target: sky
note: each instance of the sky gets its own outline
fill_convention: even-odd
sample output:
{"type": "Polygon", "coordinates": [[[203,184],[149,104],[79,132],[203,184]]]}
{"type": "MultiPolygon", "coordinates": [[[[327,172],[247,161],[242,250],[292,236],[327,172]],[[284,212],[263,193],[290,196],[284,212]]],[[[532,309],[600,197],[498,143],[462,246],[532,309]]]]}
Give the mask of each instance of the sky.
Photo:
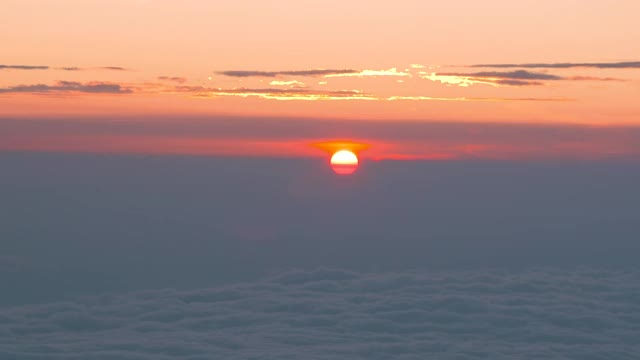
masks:
{"type": "Polygon", "coordinates": [[[310,3],[290,1],[184,2],[160,1],[63,1],[62,5],[48,1],[4,1],[0,30],[5,33],[0,70],[0,126],[13,128],[12,136],[2,135],[1,149],[89,152],[181,153],[219,155],[326,156],[312,144],[345,139],[369,145],[363,157],[376,158],[565,158],[638,157],[636,128],[640,106],[634,99],[640,88],[640,32],[634,24],[640,6],[637,1],[528,1],[515,3],[503,0],[446,2],[400,1],[392,3],[363,1],[310,3]],[[430,132],[433,126],[450,125],[448,135],[441,134],[437,143],[428,138],[407,140],[400,132],[430,132]],[[254,121],[240,126],[252,135],[215,136],[221,126],[249,118],[254,121]],[[362,123],[395,129],[390,136],[371,136],[362,123]],[[516,146],[509,141],[511,131],[527,134],[529,141],[516,146]],[[181,127],[185,133],[162,133],[165,126],[181,127]],[[283,138],[282,125],[272,123],[274,118],[291,123],[283,138]],[[198,136],[200,121],[211,123],[211,129],[198,136]],[[113,126],[120,128],[117,134],[102,129],[113,126]],[[315,131],[300,129],[312,121],[315,131]],[[251,130],[261,122],[259,135],[251,130]]]}
{"type": "Polygon", "coordinates": [[[0,22],[0,358],[24,360],[325,359],[559,359],[628,360],[640,358],[640,316],[640,191],[640,29],[637,25],[640,4],[637,0],[337,1],[2,0],[0,22]],[[351,175],[336,175],[328,161],[337,150],[357,153],[358,167],[351,175]]]}

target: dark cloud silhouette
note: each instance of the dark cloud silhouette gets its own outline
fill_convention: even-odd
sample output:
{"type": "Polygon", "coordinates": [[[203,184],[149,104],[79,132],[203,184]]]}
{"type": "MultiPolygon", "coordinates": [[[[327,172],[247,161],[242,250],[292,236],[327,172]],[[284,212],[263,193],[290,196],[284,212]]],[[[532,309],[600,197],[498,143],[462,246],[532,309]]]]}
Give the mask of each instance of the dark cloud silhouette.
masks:
{"type": "Polygon", "coordinates": [[[40,66],[20,65],[4,65],[0,64],[0,70],[6,69],[23,70],[46,70],[50,68],[49,66],[40,66]]]}
{"type": "Polygon", "coordinates": [[[123,94],[133,92],[129,89],[125,88],[118,84],[95,82],[85,83],[66,81],[60,81],[53,85],[40,84],[30,85],[21,85],[4,88],[0,88],[0,94],[5,93],[102,93],[123,94]]]}
{"type": "Polygon", "coordinates": [[[182,77],[176,77],[164,76],[160,76],[159,75],[158,80],[165,81],[167,81],[179,83],[184,83],[188,80],[186,78],[182,77]]]}
{"type": "Polygon", "coordinates": [[[211,359],[391,359],[522,359],[634,359],[640,352],[640,300],[640,271],[570,270],[544,269],[519,272],[479,271],[384,272],[364,273],[326,268],[310,271],[291,271],[264,280],[222,287],[193,290],[164,290],[108,294],[64,302],[2,308],[0,312],[0,357],[20,360],[43,359],[211,359]]]}
{"type": "Polygon", "coordinates": [[[349,69],[312,69],[310,70],[277,71],[225,71],[217,72],[217,74],[232,77],[276,77],[284,75],[289,76],[320,76],[340,74],[354,74],[360,71],[349,69]]]}
{"type": "Polygon", "coordinates": [[[561,68],[559,69],[568,68],[588,68],[611,69],[619,69],[640,68],[640,61],[633,61],[631,62],[616,62],[594,63],[535,63],[513,64],[479,64],[471,65],[470,67],[493,68],[561,68]]]}
{"type": "Polygon", "coordinates": [[[465,76],[477,78],[491,78],[506,79],[529,80],[561,80],[562,77],[550,74],[545,73],[541,73],[531,72],[524,70],[515,70],[517,71],[501,72],[486,72],[464,73],[442,73],[439,75],[465,76]]]}

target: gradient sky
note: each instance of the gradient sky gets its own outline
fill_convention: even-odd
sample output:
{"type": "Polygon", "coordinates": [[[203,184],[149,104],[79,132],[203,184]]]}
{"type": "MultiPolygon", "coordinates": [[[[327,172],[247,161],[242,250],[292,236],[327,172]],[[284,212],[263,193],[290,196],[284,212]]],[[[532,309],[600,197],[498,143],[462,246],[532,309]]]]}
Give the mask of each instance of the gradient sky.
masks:
{"type": "Polygon", "coordinates": [[[0,359],[32,360],[143,359],[153,360],[264,359],[621,360],[640,359],[640,67],[640,0],[461,0],[455,1],[379,0],[0,0],[0,359]],[[343,148],[359,153],[358,171],[338,177],[329,165],[330,154],[343,148]]]}
{"type": "Polygon", "coordinates": [[[640,89],[640,30],[636,25],[639,1],[486,1],[428,2],[413,0],[385,2],[331,0],[313,4],[299,1],[103,1],[41,1],[7,0],[0,15],[0,32],[5,34],[0,55],[0,129],[0,150],[21,150],[208,154],[227,155],[324,156],[313,143],[350,140],[370,145],[363,157],[406,159],[594,157],[639,157],[640,89]],[[223,131],[232,125],[233,135],[223,131]]]}

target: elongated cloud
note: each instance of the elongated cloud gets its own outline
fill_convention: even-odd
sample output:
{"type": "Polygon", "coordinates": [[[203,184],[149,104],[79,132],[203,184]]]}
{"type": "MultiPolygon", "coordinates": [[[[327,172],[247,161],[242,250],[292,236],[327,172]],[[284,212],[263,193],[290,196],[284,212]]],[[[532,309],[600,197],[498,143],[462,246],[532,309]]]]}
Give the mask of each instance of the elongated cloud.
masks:
{"type": "Polygon", "coordinates": [[[376,97],[356,90],[341,90],[329,91],[315,90],[300,88],[291,88],[287,89],[277,88],[245,88],[223,89],[199,88],[185,87],[184,90],[198,94],[200,96],[208,97],[225,96],[250,97],[256,97],[274,100],[380,100],[376,97]]]}
{"type": "Polygon", "coordinates": [[[303,88],[301,87],[306,87],[306,84],[302,82],[296,80],[286,81],[272,80],[269,84],[273,86],[283,86],[296,87],[303,88]]]}
{"type": "Polygon", "coordinates": [[[158,80],[165,81],[180,83],[184,83],[188,80],[187,79],[183,77],[169,76],[160,76],[159,75],[158,80]]]}
{"type": "Polygon", "coordinates": [[[293,76],[314,77],[343,74],[354,74],[359,72],[357,70],[347,69],[312,69],[310,70],[277,71],[247,71],[243,70],[235,71],[237,70],[217,72],[217,74],[232,77],[238,77],[242,78],[253,77],[266,77],[293,76]]]}
{"type": "Polygon", "coordinates": [[[363,70],[356,72],[352,73],[336,74],[330,74],[324,77],[368,77],[385,76],[408,77],[413,76],[409,73],[400,71],[398,71],[396,67],[384,70],[363,70]]]}
{"type": "Polygon", "coordinates": [[[115,66],[106,66],[104,67],[100,67],[100,69],[108,70],[121,71],[129,71],[131,70],[123,67],[115,66]]]}
{"type": "Polygon", "coordinates": [[[482,84],[496,86],[523,86],[542,85],[544,81],[573,80],[571,81],[623,81],[622,79],[612,78],[605,78],[589,76],[582,76],[564,77],[552,74],[537,72],[532,72],[525,70],[506,71],[505,72],[495,71],[489,71],[469,73],[452,72],[440,73],[430,73],[420,72],[422,78],[440,82],[445,84],[456,85],[466,87],[476,84],[482,84]]]}
{"type": "Polygon", "coordinates": [[[82,83],[78,82],[60,81],[53,85],[40,84],[30,85],[21,85],[4,88],[0,88],[0,94],[15,93],[91,93],[114,94],[132,93],[130,89],[125,88],[118,84],[97,82],[82,83]]]}
{"type": "Polygon", "coordinates": [[[372,70],[334,69],[299,70],[291,71],[226,71],[218,72],[218,74],[231,77],[240,77],[244,78],[249,77],[268,77],[291,76],[327,77],[363,77],[386,76],[411,77],[410,73],[399,71],[395,68],[389,68],[391,69],[376,70],[372,70]]]}
{"type": "Polygon", "coordinates": [[[632,61],[630,62],[615,62],[593,63],[535,63],[513,64],[478,64],[472,65],[469,67],[488,68],[559,68],[563,69],[568,68],[588,68],[611,69],[621,69],[640,68],[640,61],[632,61]]]}
{"type": "MultiPolygon", "coordinates": [[[[200,86],[155,84],[151,83],[139,84],[122,84],[98,82],[83,83],[68,81],[60,81],[52,85],[42,84],[22,85],[0,88],[0,94],[23,93],[27,94],[70,93],[119,94],[189,94],[196,97],[213,98],[225,96],[244,97],[254,97],[271,100],[294,100],[307,101],[332,100],[403,101],[455,101],[474,102],[478,101],[487,102],[518,101],[567,101],[571,99],[548,97],[537,98],[497,97],[440,97],[421,95],[400,95],[383,96],[364,92],[360,90],[319,90],[298,86],[291,86],[287,88],[216,88],[200,86]]],[[[159,77],[160,80],[171,81],[180,83],[182,78],[159,77]]]]}
{"type": "Polygon", "coordinates": [[[41,66],[21,65],[6,65],[0,64],[0,70],[6,69],[9,70],[46,70],[50,68],[49,66],[41,66]]]}
{"type": "Polygon", "coordinates": [[[379,101],[449,101],[476,102],[492,102],[515,101],[566,101],[571,100],[566,98],[510,98],[506,97],[502,98],[496,97],[438,97],[418,95],[412,96],[381,96],[370,94],[357,90],[344,90],[326,91],[303,88],[290,88],[286,89],[278,88],[237,88],[229,89],[181,86],[176,88],[178,92],[192,93],[200,97],[234,96],[239,97],[256,97],[273,100],[356,100],[379,101]]]}
{"type": "Polygon", "coordinates": [[[99,70],[120,71],[131,71],[130,69],[122,67],[116,66],[112,66],[90,67],[85,68],[81,67],[77,67],[73,66],[75,67],[65,67],[55,68],[56,70],[71,71],[78,71],[99,70]]]}

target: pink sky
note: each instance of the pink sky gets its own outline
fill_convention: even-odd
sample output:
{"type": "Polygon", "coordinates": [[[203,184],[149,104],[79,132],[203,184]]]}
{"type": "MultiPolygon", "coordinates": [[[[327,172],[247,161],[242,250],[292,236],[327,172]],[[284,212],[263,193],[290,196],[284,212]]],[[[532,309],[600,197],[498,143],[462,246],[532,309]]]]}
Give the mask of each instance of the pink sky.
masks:
{"type": "Polygon", "coordinates": [[[634,129],[640,122],[640,28],[636,23],[640,8],[639,1],[475,1],[439,2],[411,1],[327,1],[312,3],[297,1],[170,1],[166,0],[48,1],[6,0],[0,17],[0,32],[4,33],[0,55],[0,123],[14,135],[0,134],[0,150],[145,152],[280,156],[311,154],[309,144],[334,138],[370,141],[369,156],[381,158],[460,158],[471,148],[481,157],[595,157],[616,155],[637,156],[637,139],[620,131],[593,132],[594,127],[634,129]],[[252,132],[253,122],[231,139],[213,135],[197,138],[180,134],[193,123],[182,118],[210,119],[218,127],[224,117],[261,119],[262,133],[252,132]],[[381,122],[401,133],[411,124],[450,123],[452,128],[437,141],[389,136],[369,138],[361,123],[381,122]],[[140,131],[132,133],[105,134],[103,127],[72,134],[60,134],[53,130],[29,132],[28,126],[10,119],[80,126],[69,119],[104,123],[110,121],[129,122],[140,131]],[[524,143],[514,144],[502,135],[478,139],[463,134],[464,124],[491,124],[485,130],[499,135],[501,126],[517,126],[531,134],[524,143]],[[287,140],[277,138],[273,119],[302,122],[312,120],[318,132],[307,134],[295,126],[280,129],[291,134],[287,140]],[[531,130],[531,124],[577,132],[572,141],[531,130]],[[166,121],[179,123],[177,130],[158,138],[154,131],[166,121]],[[577,136],[587,127],[589,138],[577,136]],[[545,150],[535,144],[552,142],[545,150]],[[142,121],[146,124],[143,130],[134,125],[142,121]],[[330,129],[322,129],[323,118],[330,129]]]}

